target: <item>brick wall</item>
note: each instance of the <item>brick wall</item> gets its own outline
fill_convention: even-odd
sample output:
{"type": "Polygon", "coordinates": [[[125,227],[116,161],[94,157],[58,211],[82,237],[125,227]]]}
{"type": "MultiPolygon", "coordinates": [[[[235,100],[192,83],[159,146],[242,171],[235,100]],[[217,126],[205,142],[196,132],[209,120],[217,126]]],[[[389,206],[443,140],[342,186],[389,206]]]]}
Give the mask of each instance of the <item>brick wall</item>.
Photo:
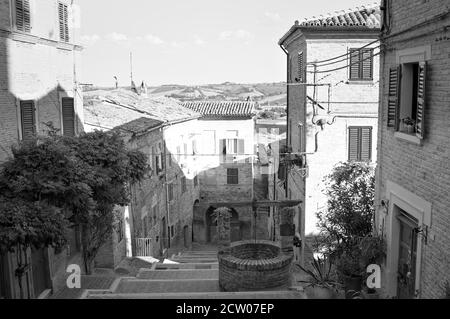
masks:
{"type": "MultiPolygon", "coordinates": [[[[218,154],[211,156],[202,156],[199,172],[200,192],[200,206],[196,211],[196,237],[200,241],[206,241],[206,212],[211,202],[242,201],[248,201],[252,200],[253,188],[253,157],[250,155],[255,153],[254,134],[255,123],[253,119],[247,120],[223,121],[218,120],[214,121],[202,120],[198,121],[198,131],[200,135],[207,131],[214,131],[215,140],[213,149],[202,148],[203,154],[218,154]],[[227,130],[237,131],[236,138],[244,140],[244,156],[238,156],[235,161],[231,158],[224,161],[220,148],[220,140],[227,138],[227,130]],[[237,168],[239,173],[238,180],[239,184],[235,185],[227,185],[227,168],[237,168]]],[[[234,209],[238,214],[240,225],[240,240],[249,239],[253,237],[254,228],[253,225],[252,209],[249,207],[240,207],[234,209]]]]}
{"type": "MultiPolygon", "coordinates": [[[[450,260],[450,215],[448,207],[450,206],[450,150],[449,146],[450,132],[448,125],[450,118],[450,112],[448,106],[450,86],[450,75],[448,71],[450,66],[450,41],[439,39],[450,34],[440,31],[442,26],[450,24],[450,17],[446,18],[391,38],[387,40],[387,50],[383,57],[384,63],[381,70],[384,80],[381,84],[381,97],[379,126],[378,157],[379,165],[377,179],[377,204],[387,197],[387,181],[397,184],[432,204],[431,225],[427,244],[421,236],[423,247],[420,257],[422,263],[421,280],[421,298],[440,298],[444,292],[444,281],[449,280],[450,260]],[[431,53],[427,57],[425,128],[425,137],[420,146],[395,136],[394,131],[387,128],[387,98],[389,69],[398,64],[397,56],[402,50],[423,47],[431,53]]],[[[449,10],[449,1],[396,0],[391,2],[392,27],[391,34],[407,29],[449,10]]],[[[381,225],[384,214],[380,208],[377,219],[381,225]]]]}
{"type": "MultiPolygon", "coordinates": [[[[192,156],[186,157],[180,155],[180,162],[176,153],[178,146],[188,145],[188,152],[191,152],[192,141],[187,134],[196,133],[195,125],[197,121],[193,120],[166,128],[162,131],[154,131],[129,141],[129,147],[138,149],[151,157],[152,147],[156,150],[159,143],[166,146],[166,169],[165,174],[157,175],[154,171],[151,176],[140,183],[133,186],[133,196],[132,207],[133,223],[132,238],[152,238],[152,249],[155,256],[159,256],[163,247],[161,242],[163,238],[162,219],[165,218],[167,227],[174,226],[174,236],[169,239],[171,248],[178,246],[190,246],[192,241],[193,209],[195,201],[199,199],[199,186],[194,186],[194,178],[199,168],[192,156]],[[146,215],[153,216],[152,207],[158,206],[156,219],[151,219],[148,233],[144,235],[143,219],[146,215]],[[168,203],[165,182],[173,184],[173,200],[168,203]],[[186,177],[186,190],[183,194],[181,183],[182,177],[186,177]],[[172,156],[172,166],[169,165],[169,156],[172,156]],[[186,136],[182,136],[179,132],[187,132],[186,136]],[[155,237],[159,237],[158,242],[155,237]]],[[[168,229],[165,234],[169,235],[168,229]]]]}
{"type": "MultiPolygon", "coordinates": [[[[0,106],[2,110],[0,117],[0,126],[2,133],[0,137],[0,162],[4,161],[11,154],[10,147],[19,141],[19,114],[17,110],[17,100],[33,100],[37,109],[36,116],[37,129],[39,133],[44,133],[46,126],[42,123],[52,122],[56,128],[61,128],[61,121],[60,98],[65,96],[74,97],[77,116],[77,128],[79,132],[83,130],[82,99],[75,86],[77,80],[74,75],[79,71],[79,62],[80,53],[74,50],[73,39],[69,44],[58,42],[56,7],[58,1],[50,0],[40,1],[38,5],[33,6],[32,13],[32,31],[28,35],[12,31],[9,19],[10,13],[8,0],[0,0],[0,7],[0,92],[0,106]]],[[[71,27],[71,32],[75,32],[71,27]]]]}
{"type": "Polygon", "coordinates": [[[280,247],[272,242],[260,241],[252,241],[251,243],[247,242],[238,242],[231,245],[229,252],[223,252],[219,254],[219,283],[221,288],[225,291],[246,291],[267,289],[286,286],[290,281],[290,270],[292,259],[292,255],[285,255],[280,253],[280,247]]]}

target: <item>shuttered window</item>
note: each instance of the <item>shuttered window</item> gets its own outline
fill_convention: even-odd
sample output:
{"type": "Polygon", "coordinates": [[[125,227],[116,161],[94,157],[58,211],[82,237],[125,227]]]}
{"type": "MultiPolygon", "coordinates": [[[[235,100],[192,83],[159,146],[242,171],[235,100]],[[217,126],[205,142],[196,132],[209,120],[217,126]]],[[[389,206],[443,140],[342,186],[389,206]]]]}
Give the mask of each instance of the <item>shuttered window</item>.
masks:
{"type": "Polygon", "coordinates": [[[63,134],[66,136],[75,136],[75,120],[74,99],[72,98],[62,98],[62,110],[63,130],[63,134]]]}
{"type": "Polygon", "coordinates": [[[183,195],[186,191],[187,189],[186,181],[186,177],[182,177],[181,180],[181,192],[183,195]]]}
{"type": "Polygon", "coordinates": [[[36,131],[35,107],[35,106],[33,101],[20,101],[21,124],[22,132],[22,140],[29,140],[35,135],[36,131]]]}
{"type": "Polygon", "coordinates": [[[350,56],[349,79],[351,80],[373,80],[373,49],[350,49],[350,56]]]}
{"type": "Polygon", "coordinates": [[[424,126],[425,100],[426,78],[426,62],[421,62],[423,63],[419,63],[418,74],[417,102],[416,126],[416,134],[418,138],[423,139],[424,137],[424,126]]]}
{"type": "Polygon", "coordinates": [[[61,2],[59,2],[58,5],[59,26],[60,36],[60,40],[64,42],[69,42],[69,20],[68,9],[68,5],[61,2]]]}
{"type": "Polygon", "coordinates": [[[227,170],[227,184],[230,185],[235,185],[239,184],[238,171],[238,169],[236,168],[230,168],[228,169],[227,170]]]}
{"type": "Polygon", "coordinates": [[[399,66],[390,69],[389,74],[388,98],[388,106],[387,127],[398,129],[398,119],[399,97],[401,67],[399,66]]]}
{"type": "Polygon", "coordinates": [[[169,201],[172,201],[174,199],[173,184],[171,183],[169,184],[168,185],[168,197],[169,201]]]}
{"type": "Polygon", "coordinates": [[[28,0],[15,0],[15,22],[16,28],[19,32],[20,31],[28,33],[31,32],[31,20],[30,5],[30,1],[28,0]]]}
{"type": "Polygon", "coordinates": [[[349,161],[364,162],[370,162],[372,159],[372,127],[349,127],[349,161]]]}

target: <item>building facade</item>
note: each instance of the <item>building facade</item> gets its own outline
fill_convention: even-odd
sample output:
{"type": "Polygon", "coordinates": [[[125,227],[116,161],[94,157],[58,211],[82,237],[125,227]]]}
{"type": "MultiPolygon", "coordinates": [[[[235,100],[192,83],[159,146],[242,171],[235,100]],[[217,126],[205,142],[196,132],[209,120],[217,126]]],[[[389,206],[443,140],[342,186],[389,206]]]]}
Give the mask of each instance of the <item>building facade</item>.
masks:
{"type": "MultiPolygon", "coordinates": [[[[214,211],[217,207],[212,203],[229,202],[251,202],[254,198],[254,167],[256,150],[254,138],[255,126],[255,105],[251,102],[236,102],[184,102],[184,106],[202,115],[197,124],[198,130],[201,137],[199,150],[201,154],[202,168],[199,175],[200,189],[200,198],[194,213],[194,241],[202,243],[217,243],[216,221],[213,216],[214,211]]],[[[262,223],[255,223],[251,207],[237,207],[232,209],[231,230],[231,240],[236,241],[250,239],[256,237],[264,240],[268,236],[266,227],[256,227],[262,223]]],[[[259,212],[258,219],[267,220],[267,213],[259,212]]]]}
{"type": "MultiPolygon", "coordinates": [[[[77,36],[79,24],[77,17],[77,6],[71,1],[41,0],[37,1],[25,0],[12,1],[8,0],[0,0],[0,163],[11,157],[11,147],[35,134],[44,134],[50,124],[63,134],[72,136],[77,134],[83,130],[83,114],[82,99],[78,83],[79,63],[81,47],[77,45],[77,36]]],[[[74,230],[70,235],[70,244],[67,249],[57,253],[52,249],[43,249],[29,252],[28,262],[31,266],[24,276],[23,287],[23,298],[37,298],[42,294],[65,284],[65,269],[68,264],[80,260],[79,232],[74,230]]],[[[21,298],[17,278],[13,275],[17,265],[15,256],[0,256],[0,280],[1,284],[0,297],[11,298],[21,298]]]]}
{"type": "Polygon", "coordinates": [[[120,131],[128,148],[141,151],[147,155],[150,172],[142,182],[131,186],[131,203],[129,207],[119,208],[123,222],[124,237],[113,235],[111,242],[104,246],[96,260],[97,267],[107,266],[114,269],[124,257],[139,256],[159,257],[164,255],[166,249],[178,247],[190,247],[192,243],[193,211],[194,205],[199,199],[199,182],[197,174],[200,170],[200,162],[196,156],[198,142],[197,125],[199,114],[181,106],[175,100],[162,98],[151,98],[121,89],[112,91],[96,91],[86,92],[85,97],[86,130],[113,130],[120,131]]]}
{"type": "Polygon", "coordinates": [[[387,256],[383,269],[382,287],[387,296],[402,298],[442,298],[445,294],[445,283],[450,280],[450,234],[448,230],[450,225],[450,182],[449,149],[450,131],[448,124],[450,113],[448,106],[450,88],[449,71],[450,34],[448,30],[450,19],[450,3],[444,0],[428,1],[415,1],[398,0],[383,2],[383,18],[382,43],[385,48],[381,57],[381,82],[379,114],[378,165],[376,190],[377,220],[378,229],[387,239],[387,256]]]}
{"type": "Polygon", "coordinates": [[[302,239],[302,247],[295,253],[301,255],[304,250],[305,236],[318,233],[316,213],[327,208],[324,179],[338,163],[348,161],[369,162],[376,163],[377,113],[379,82],[379,43],[377,39],[380,28],[380,13],[379,4],[335,13],[324,17],[308,19],[302,22],[298,22],[283,36],[279,43],[287,57],[288,104],[287,140],[286,156],[282,156],[282,178],[284,182],[281,195],[289,199],[299,199],[304,202],[299,209],[295,218],[298,236],[302,239]]]}

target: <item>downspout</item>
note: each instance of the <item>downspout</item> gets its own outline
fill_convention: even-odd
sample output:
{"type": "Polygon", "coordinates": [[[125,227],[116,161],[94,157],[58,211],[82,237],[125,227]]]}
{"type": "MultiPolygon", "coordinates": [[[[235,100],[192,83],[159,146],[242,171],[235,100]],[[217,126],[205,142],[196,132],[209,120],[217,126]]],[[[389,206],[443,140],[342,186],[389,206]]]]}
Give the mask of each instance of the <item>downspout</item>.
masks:
{"type": "MultiPolygon", "coordinates": [[[[287,59],[287,63],[286,67],[287,73],[286,71],[287,78],[286,76],[287,90],[287,100],[286,98],[287,104],[287,111],[286,109],[287,116],[286,135],[287,139],[286,141],[287,147],[290,143],[290,132],[289,127],[290,127],[289,123],[290,119],[289,112],[289,99],[290,95],[289,78],[289,65],[290,61],[289,58],[289,54],[285,47],[284,47],[282,43],[278,45],[280,46],[280,47],[286,55],[287,59]]],[[[289,182],[288,174],[286,174],[286,183],[285,196],[287,199],[288,195],[288,180],[289,182]]]]}
{"type": "Polygon", "coordinates": [[[162,128],[163,138],[164,157],[161,161],[165,160],[163,165],[164,169],[164,182],[166,193],[166,223],[165,227],[166,227],[168,248],[170,248],[171,244],[171,239],[170,241],[171,236],[170,227],[170,212],[169,193],[167,175],[166,157],[167,155],[166,148],[166,144],[164,138],[164,128],[162,128]]]}

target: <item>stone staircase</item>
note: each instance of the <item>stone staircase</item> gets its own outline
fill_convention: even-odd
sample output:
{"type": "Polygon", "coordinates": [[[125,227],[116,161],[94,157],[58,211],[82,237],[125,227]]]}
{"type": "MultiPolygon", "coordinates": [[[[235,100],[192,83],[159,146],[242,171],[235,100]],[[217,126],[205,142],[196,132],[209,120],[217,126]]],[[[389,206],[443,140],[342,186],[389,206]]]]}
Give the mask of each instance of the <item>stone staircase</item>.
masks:
{"type": "Polygon", "coordinates": [[[81,298],[90,299],[255,299],[304,299],[303,293],[296,291],[263,291],[241,292],[221,292],[218,279],[219,275],[217,254],[217,250],[194,248],[193,250],[176,254],[170,258],[170,263],[153,263],[151,268],[141,268],[135,277],[123,277],[116,279],[109,289],[105,290],[86,290],[81,298]]]}

